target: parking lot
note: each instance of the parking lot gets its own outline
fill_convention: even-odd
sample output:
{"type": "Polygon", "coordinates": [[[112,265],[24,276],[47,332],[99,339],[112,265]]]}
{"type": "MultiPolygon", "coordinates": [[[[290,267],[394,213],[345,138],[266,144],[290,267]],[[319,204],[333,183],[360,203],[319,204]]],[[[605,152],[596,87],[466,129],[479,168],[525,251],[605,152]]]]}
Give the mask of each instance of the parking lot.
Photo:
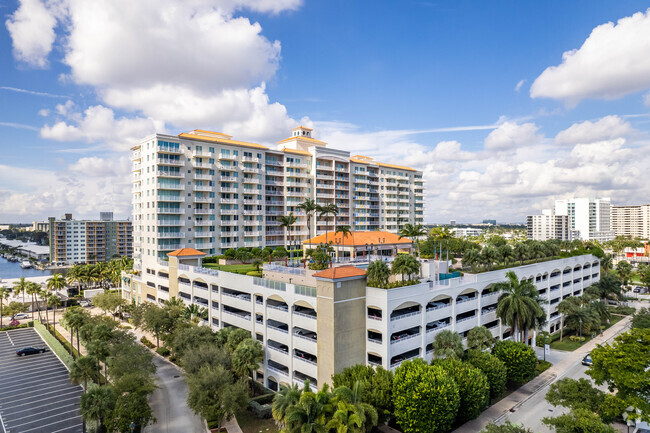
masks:
{"type": "Polygon", "coordinates": [[[15,352],[24,347],[48,347],[33,328],[25,328],[0,333],[0,433],[71,433],[82,432],[82,422],[78,409],[82,388],[71,384],[68,378],[68,370],[52,351],[31,355],[18,357],[15,352]]]}

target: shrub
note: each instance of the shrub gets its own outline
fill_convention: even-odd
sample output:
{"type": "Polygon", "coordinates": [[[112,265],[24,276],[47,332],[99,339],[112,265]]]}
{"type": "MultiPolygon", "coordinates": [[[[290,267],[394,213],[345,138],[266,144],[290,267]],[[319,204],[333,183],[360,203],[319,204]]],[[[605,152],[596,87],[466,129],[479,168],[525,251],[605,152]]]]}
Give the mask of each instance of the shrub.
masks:
{"type": "Polygon", "coordinates": [[[546,340],[546,344],[550,344],[552,342],[552,338],[551,334],[545,331],[540,331],[542,332],[537,333],[535,343],[537,347],[544,347],[545,342],[546,340]]]}
{"type": "Polygon", "coordinates": [[[583,337],[572,335],[573,336],[569,336],[569,340],[573,342],[581,342],[585,341],[586,337],[583,336],[583,337]]]}
{"type": "Polygon", "coordinates": [[[610,312],[614,314],[623,315],[630,315],[636,312],[635,308],[627,306],[621,305],[617,305],[619,306],[610,307],[610,312]]]}
{"type": "Polygon", "coordinates": [[[262,272],[260,271],[248,271],[250,272],[246,272],[246,274],[247,276],[260,277],[262,276],[262,272]]]}
{"type": "Polygon", "coordinates": [[[272,415],[272,407],[270,403],[261,404],[254,400],[249,400],[249,407],[257,419],[258,418],[263,419],[269,419],[272,415]]]}
{"type": "Polygon", "coordinates": [[[166,347],[163,346],[158,348],[157,347],[156,352],[160,355],[166,357],[170,355],[170,350],[166,347]]]}
{"type": "Polygon", "coordinates": [[[6,331],[16,329],[27,328],[30,326],[27,324],[19,324],[19,322],[17,321],[12,321],[9,326],[7,326],[3,327],[0,331],[6,331]],[[12,324],[14,322],[18,324],[12,325],[12,324]]]}
{"type": "Polygon", "coordinates": [[[523,384],[532,378],[535,374],[535,370],[537,363],[537,359],[534,350],[523,343],[510,341],[500,341],[495,344],[492,350],[492,354],[502,361],[505,365],[509,382],[516,384],[523,384]]]}
{"type": "Polygon", "coordinates": [[[447,431],[451,428],[459,408],[460,398],[457,384],[441,366],[429,366],[420,358],[411,361],[404,361],[396,371],[393,383],[393,399],[397,421],[405,433],[413,433],[426,432],[430,433],[447,431]]]}
{"type": "Polygon", "coordinates": [[[504,363],[496,357],[490,353],[472,350],[472,351],[468,352],[467,360],[470,364],[479,369],[486,375],[490,389],[490,397],[493,399],[500,397],[505,391],[507,379],[507,370],[504,363]]]}
{"type": "Polygon", "coordinates": [[[646,308],[640,310],[634,314],[632,321],[632,328],[650,329],[650,309],[646,308]]]}
{"type": "Polygon", "coordinates": [[[442,367],[454,380],[458,386],[460,398],[460,404],[456,418],[456,421],[464,422],[476,418],[489,403],[490,391],[488,380],[481,370],[468,363],[452,358],[448,358],[443,360],[436,360],[434,364],[442,367]]]}
{"type": "Polygon", "coordinates": [[[144,336],[142,338],[141,336],[140,342],[147,347],[151,349],[155,348],[155,344],[153,343],[144,336]]]}
{"type": "Polygon", "coordinates": [[[355,382],[360,381],[363,386],[363,391],[361,396],[361,400],[373,406],[377,411],[380,424],[386,421],[393,415],[392,389],[393,387],[393,373],[389,370],[384,369],[380,366],[376,367],[363,365],[358,364],[347,368],[333,376],[332,380],[334,388],[345,386],[351,389],[354,387],[355,382]]]}
{"type": "Polygon", "coordinates": [[[536,367],[536,373],[539,374],[543,373],[545,371],[549,368],[550,368],[552,364],[550,362],[541,360],[542,361],[538,361],[538,363],[536,367]]]}

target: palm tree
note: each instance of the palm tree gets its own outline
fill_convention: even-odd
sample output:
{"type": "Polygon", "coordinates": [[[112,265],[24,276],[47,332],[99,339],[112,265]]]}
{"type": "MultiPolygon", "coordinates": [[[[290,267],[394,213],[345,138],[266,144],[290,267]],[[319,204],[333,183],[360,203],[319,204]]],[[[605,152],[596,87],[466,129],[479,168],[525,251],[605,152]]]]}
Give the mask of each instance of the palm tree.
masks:
{"type": "Polygon", "coordinates": [[[67,276],[67,284],[71,285],[75,283],[77,284],[77,290],[80,294],[82,277],[81,274],[81,266],[79,265],[75,265],[68,271],[67,276]]]}
{"type": "Polygon", "coordinates": [[[65,278],[61,275],[63,274],[56,273],[51,277],[47,280],[47,289],[51,291],[56,291],[61,290],[65,288],[66,284],[65,278]]]}
{"type": "Polygon", "coordinates": [[[563,340],[564,318],[580,307],[580,300],[576,297],[571,296],[562,300],[558,305],[557,309],[561,316],[560,331],[561,329],[560,340],[561,341],[563,340]]]}
{"type": "Polygon", "coordinates": [[[507,281],[497,283],[493,286],[493,290],[503,292],[499,297],[496,314],[501,320],[513,329],[513,334],[515,341],[519,341],[519,333],[524,330],[526,338],[528,330],[536,327],[545,321],[545,313],[541,306],[542,300],[539,295],[538,291],[532,283],[526,280],[519,281],[517,276],[514,272],[510,271],[506,273],[507,281]]]}
{"type": "Polygon", "coordinates": [[[70,328],[71,338],[71,355],[73,351],[72,348],[72,343],[74,332],[76,329],[77,339],[77,351],[81,356],[80,349],[79,332],[80,328],[84,326],[87,321],[87,314],[79,307],[72,307],[66,311],[64,315],[64,319],[70,328]]]}
{"type": "Polygon", "coordinates": [[[461,336],[456,332],[449,330],[443,330],[436,335],[432,344],[434,352],[434,356],[437,358],[461,358],[463,354],[464,350],[461,336]]]}
{"type": "Polygon", "coordinates": [[[579,331],[581,337],[584,328],[587,332],[591,332],[595,328],[599,327],[601,322],[600,318],[595,310],[589,305],[581,306],[571,311],[566,318],[566,327],[575,331],[579,331]]]}
{"type": "MultiPolygon", "coordinates": [[[[32,320],[34,319],[35,301],[35,295],[39,294],[41,288],[39,284],[37,283],[32,282],[28,282],[25,290],[29,296],[30,295],[31,295],[32,301],[31,316],[32,320]]],[[[39,313],[40,315],[40,310],[39,313]]]]}
{"type": "Polygon", "coordinates": [[[546,257],[546,251],[545,247],[543,243],[538,241],[536,241],[531,244],[530,251],[532,258],[534,258],[536,263],[538,262],[538,259],[546,257]]]}
{"type": "Polygon", "coordinates": [[[280,216],[279,220],[280,222],[280,226],[285,228],[287,231],[287,240],[289,244],[290,256],[291,262],[293,258],[293,250],[291,246],[291,242],[290,231],[291,227],[296,223],[297,219],[292,212],[288,215],[284,216],[280,216]]]}
{"type": "Polygon", "coordinates": [[[430,229],[429,235],[437,241],[451,239],[455,237],[451,229],[447,226],[438,226],[430,229]]]}
{"type": "Polygon", "coordinates": [[[361,381],[357,380],[351,389],[346,386],[341,386],[335,389],[333,394],[336,404],[335,411],[326,427],[336,430],[337,433],[344,433],[353,432],[358,433],[365,432],[377,425],[378,419],[377,410],[372,406],[363,402],[361,398],[364,389],[361,381]]]}
{"type": "Polygon", "coordinates": [[[332,411],[332,407],[330,403],[331,395],[329,388],[326,384],[321,390],[316,393],[310,391],[301,393],[298,403],[287,409],[285,419],[288,433],[326,433],[330,430],[326,427],[328,417],[332,411]]]}
{"type": "Polygon", "coordinates": [[[389,280],[390,275],[390,271],[386,263],[380,260],[376,260],[369,263],[366,273],[367,281],[376,283],[380,288],[385,288],[389,280]]]}
{"type": "Polygon", "coordinates": [[[80,384],[83,380],[85,393],[87,389],[87,382],[98,372],[97,367],[97,360],[91,356],[82,356],[72,363],[69,374],[70,380],[76,385],[80,384]]]}
{"type": "Polygon", "coordinates": [[[59,297],[55,294],[51,294],[47,299],[47,306],[52,308],[53,310],[53,319],[54,335],[56,335],[56,308],[60,306],[61,305],[61,301],[59,297]]]}
{"type": "Polygon", "coordinates": [[[588,287],[585,291],[587,293],[593,295],[599,299],[604,300],[608,299],[615,300],[619,300],[623,296],[621,282],[617,277],[611,274],[604,274],[596,284],[588,287]]]}
{"type": "Polygon", "coordinates": [[[10,289],[6,287],[0,287],[0,330],[2,327],[3,309],[4,301],[8,299],[11,293],[11,289],[10,289]]]}
{"type": "MultiPolygon", "coordinates": [[[[272,414],[275,420],[284,427],[287,410],[297,404],[303,391],[295,382],[292,386],[288,387],[284,385],[280,385],[280,391],[274,396],[272,406],[272,414]]],[[[308,384],[305,387],[305,391],[309,390],[308,384]]]]}
{"type": "MultiPolygon", "coordinates": [[[[328,204],[320,207],[319,211],[319,215],[322,219],[323,216],[327,217],[327,215],[332,215],[334,218],[334,225],[336,225],[336,217],[339,213],[339,209],[337,205],[333,203],[328,204]]],[[[326,235],[325,242],[327,245],[328,228],[327,219],[326,221],[326,235]]]]}
{"type": "Polygon", "coordinates": [[[13,289],[14,293],[18,293],[16,294],[22,293],[23,300],[23,304],[25,304],[25,292],[28,286],[29,282],[24,279],[26,278],[22,277],[21,276],[20,280],[13,283],[13,289]]]}
{"type": "Polygon", "coordinates": [[[507,266],[509,262],[513,257],[513,252],[512,247],[506,244],[499,247],[498,248],[498,255],[505,266],[507,266]]]}
{"type": "Polygon", "coordinates": [[[420,263],[412,256],[408,254],[399,254],[393,261],[391,267],[391,273],[396,274],[401,274],[403,282],[405,279],[405,275],[408,275],[410,281],[412,274],[419,272],[420,267],[420,263]]]}
{"type": "Polygon", "coordinates": [[[89,387],[88,392],[81,396],[80,403],[80,411],[83,418],[86,422],[90,421],[95,423],[95,432],[100,433],[106,433],[105,421],[112,416],[112,412],[115,406],[116,401],[116,397],[112,387],[101,387],[94,384],[89,387]]]}
{"type": "Polygon", "coordinates": [[[306,215],[306,221],[308,230],[308,234],[310,242],[309,245],[311,249],[311,238],[312,240],[311,224],[313,215],[319,210],[319,207],[313,199],[307,198],[306,200],[297,206],[297,208],[303,210],[306,215]]]}
{"type": "Polygon", "coordinates": [[[523,261],[527,258],[529,251],[528,245],[522,242],[516,243],[513,249],[513,254],[516,259],[520,261],[520,265],[523,265],[523,261]]]}
{"type": "Polygon", "coordinates": [[[46,324],[48,324],[48,314],[47,299],[50,293],[48,290],[41,288],[38,293],[38,297],[40,297],[40,302],[38,302],[39,316],[39,320],[40,318],[40,313],[42,309],[42,307],[45,307],[45,310],[46,324]]]}
{"type": "Polygon", "coordinates": [[[263,361],[264,356],[264,352],[259,341],[249,338],[240,343],[235,350],[232,357],[232,366],[234,371],[241,377],[246,377],[250,375],[251,392],[253,392],[253,372],[259,368],[259,364],[263,361]]]}
{"type": "Polygon", "coordinates": [[[605,254],[605,255],[600,261],[600,265],[605,273],[612,269],[613,261],[613,256],[610,254],[605,254]]]}
{"type": "MultiPolygon", "coordinates": [[[[352,233],[351,231],[351,227],[348,225],[342,225],[337,228],[335,232],[335,235],[341,234],[342,236],[342,240],[341,244],[343,244],[344,243],[346,238],[352,233]]],[[[337,257],[338,259],[339,252],[338,243],[337,246],[337,257]]],[[[353,248],[354,250],[354,245],[353,248]]]]}
{"type": "Polygon", "coordinates": [[[421,224],[416,224],[406,223],[404,227],[399,230],[398,234],[400,235],[400,239],[404,237],[409,238],[416,244],[416,251],[418,258],[420,255],[419,238],[426,235],[426,231],[421,224]]]}
{"type": "Polygon", "coordinates": [[[490,245],[486,245],[481,251],[480,255],[480,259],[487,267],[489,272],[491,270],[492,264],[498,261],[499,253],[497,249],[490,245]]]}
{"type": "Polygon", "coordinates": [[[463,265],[466,266],[470,266],[473,272],[474,270],[475,272],[475,267],[478,262],[479,262],[480,258],[480,253],[474,249],[468,249],[464,254],[462,260],[463,265]]]}

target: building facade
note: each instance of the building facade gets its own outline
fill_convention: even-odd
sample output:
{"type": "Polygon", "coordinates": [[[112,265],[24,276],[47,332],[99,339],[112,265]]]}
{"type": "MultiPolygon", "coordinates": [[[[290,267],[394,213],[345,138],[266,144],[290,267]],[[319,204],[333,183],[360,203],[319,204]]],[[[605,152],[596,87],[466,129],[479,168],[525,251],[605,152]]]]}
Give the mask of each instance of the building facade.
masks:
{"type": "Polygon", "coordinates": [[[116,220],[108,219],[108,213],[104,213],[104,220],[74,220],[71,214],[67,214],[61,219],[50,217],[48,221],[49,226],[50,262],[66,264],[89,263],[96,263],[110,260],[115,255],[132,257],[133,251],[132,222],[127,220],[116,220]]]}
{"type": "Polygon", "coordinates": [[[208,310],[206,324],[215,329],[232,326],[247,330],[262,343],[265,353],[264,360],[256,375],[257,379],[275,391],[281,384],[303,383],[306,378],[317,388],[331,381],[331,375],[355,364],[381,365],[388,369],[396,369],[404,360],[420,357],[430,361],[433,355],[432,345],[435,335],[443,329],[452,330],[465,338],[469,330],[478,325],[486,326],[494,336],[503,339],[511,338],[511,330],[495,316],[499,293],[491,290],[494,284],[506,280],[506,271],[514,271],[519,279],[530,280],[548,303],[543,305],[547,315],[545,330],[552,332],[559,330],[561,318],[557,308],[561,299],[582,294],[583,290],[600,279],[599,260],[590,254],[478,274],[441,280],[436,273],[444,262],[423,261],[421,284],[391,289],[381,289],[367,286],[364,265],[335,267],[320,271],[286,267],[275,264],[264,265],[263,278],[259,278],[203,268],[200,262],[205,253],[193,249],[183,249],[168,254],[168,261],[162,261],[138,275],[123,275],[122,296],[137,303],[147,302],[162,303],[173,296],[208,310]]]}
{"type": "Polygon", "coordinates": [[[307,216],[297,207],[308,198],[322,205],[335,204],[339,210],[337,216],[311,217],[312,234],[321,234],[337,225],[350,225],[352,230],[382,230],[397,232],[405,223],[423,223],[424,186],[421,172],[410,168],[377,162],[371,158],[327,147],[326,143],[312,138],[310,128],[300,127],[293,130],[290,137],[279,142],[276,150],[259,144],[233,140],[231,136],[210,131],[196,130],[176,136],[157,134],[149,136],[132,148],[133,172],[133,213],[136,268],[166,257],[167,253],[185,247],[195,248],[208,254],[221,254],[229,248],[279,246],[308,239],[307,216]],[[279,217],[292,213],[298,218],[289,235],[280,225],[279,217]]]}
{"type": "Polygon", "coordinates": [[[585,241],[590,240],[596,240],[602,242],[611,240],[615,237],[611,222],[611,202],[609,198],[575,198],[564,200],[556,200],[554,212],[557,215],[568,215],[570,228],[578,239],[585,241]]]}
{"type": "Polygon", "coordinates": [[[541,215],[527,215],[527,237],[534,240],[543,241],[551,239],[567,240],[571,240],[571,236],[572,232],[570,228],[568,215],[556,215],[554,211],[550,209],[543,209],[541,215]]]}
{"type": "Polygon", "coordinates": [[[622,206],[612,206],[612,228],[617,236],[623,236],[631,238],[639,238],[645,240],[650,240],[650,204],[644,205],[622,206]]]}

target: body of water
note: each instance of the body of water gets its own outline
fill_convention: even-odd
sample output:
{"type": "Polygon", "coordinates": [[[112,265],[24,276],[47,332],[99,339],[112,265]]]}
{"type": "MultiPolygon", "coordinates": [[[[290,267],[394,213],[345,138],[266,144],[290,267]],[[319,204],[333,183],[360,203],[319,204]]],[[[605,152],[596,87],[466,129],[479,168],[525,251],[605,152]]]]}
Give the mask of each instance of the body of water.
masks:
{"type": "Polygon", "coordinates": [[[43,270],[43,271],[31,268],[29,269],[22,269],[20,266],[20,262],[10,262],[4,258],[0,256],[0,280],[4,279],[26,277],[33,277],[38,276],[49,275],[53,274],[51,270],[43,270]]]}

